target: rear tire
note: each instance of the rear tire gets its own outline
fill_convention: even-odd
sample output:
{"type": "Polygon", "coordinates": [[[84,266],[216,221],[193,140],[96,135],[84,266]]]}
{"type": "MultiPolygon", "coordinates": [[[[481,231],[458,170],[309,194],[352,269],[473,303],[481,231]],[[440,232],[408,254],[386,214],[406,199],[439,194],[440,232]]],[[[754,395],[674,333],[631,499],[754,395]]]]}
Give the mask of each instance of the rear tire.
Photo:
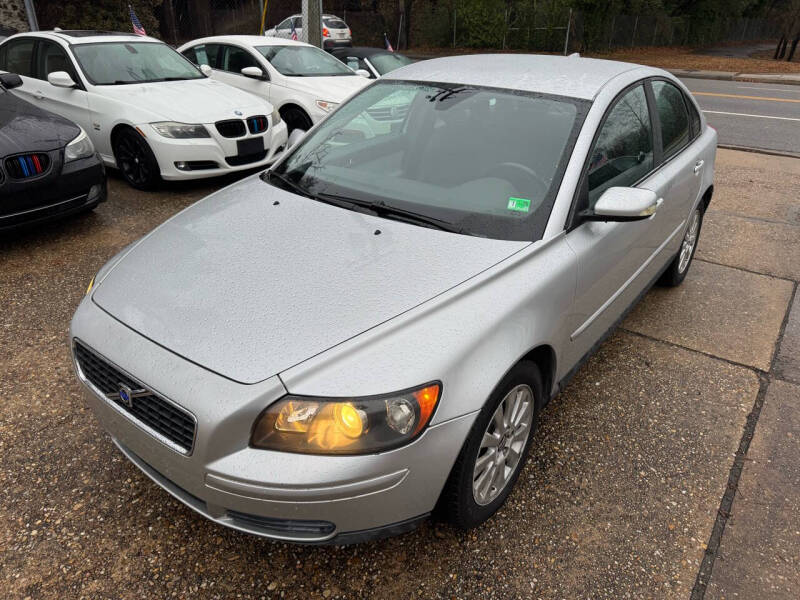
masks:
{"type": "Polygon", "coordinates": [[[659,280],[659,284],[663,286],[672,287],[680,285],[683,281],[688,273],[695,252],[699,241],[700,231],[702,226],[703,214],[701,207],[699,205],[694,211],[691,216],[680,248],[677,254],[659,280]]]}
{"type": "Polygon", "coordinates": [[[287,134],[291,134],[294,129],[299,129],[307,131],[313,126],[313,124],[310,118],[304,110],[294,106],[285,106],[279,110],[281,118],[287,124],[287,134]]]}
{"type": "Polygon", "coordinates": [[[543,397],[543,386],[540,371],[534,363],[525,361],[516,364],[495,388],[473,425],[446,483],[437,506],[437,512],[441,518],[462,529],[474,528],[489,519],[503,504],[513,488],[526,460],[536,428],[539,410],[543,397]]]}
{"type": "Polygon", "coordinates": [[[156,189],[161,182],[160,168],[155,156],[144,137],[132,128],[125,128],[113,136],[112,146],[117,166],[126,182],[134,188],[147,191],[156,189]]]}

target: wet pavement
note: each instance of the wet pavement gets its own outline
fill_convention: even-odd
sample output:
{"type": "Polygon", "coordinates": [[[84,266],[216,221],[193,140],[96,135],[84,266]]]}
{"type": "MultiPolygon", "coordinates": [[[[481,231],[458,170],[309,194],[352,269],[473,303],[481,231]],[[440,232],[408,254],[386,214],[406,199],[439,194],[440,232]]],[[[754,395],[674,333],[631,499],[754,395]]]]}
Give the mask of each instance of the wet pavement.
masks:
{"type": "Polygon", "coordinates": [[[207,522],[163,492],[120,456],[83,402],[69,362],[65,336],[71,315],[95,271],[114,253],[221,182],[176,186],[157,194],[136,193],[112,178],[110,201],[90,214],[0,239],[0,577],[0,590],[9,598],[581,598],[710,598],[795,597],[800,549],[798,526],[800,405],[800,316],[796,299],[800,248],[800,160],[719,150],[716,194],[706,218],[696,261],[681,289],[654,289],[544,412],[530,459],[506,506],[486,525],[465,534],[431,521],[406,536],[357,546],[324,548],[291,546],[244,535],[207,522]]]}

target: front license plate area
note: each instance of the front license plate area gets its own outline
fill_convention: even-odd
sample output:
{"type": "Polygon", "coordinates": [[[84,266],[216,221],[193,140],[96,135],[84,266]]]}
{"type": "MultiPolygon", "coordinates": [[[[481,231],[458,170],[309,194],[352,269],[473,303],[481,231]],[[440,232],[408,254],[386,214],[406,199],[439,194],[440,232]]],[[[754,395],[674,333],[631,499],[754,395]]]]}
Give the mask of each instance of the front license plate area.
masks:
{"type": "Polygon", "coordinates": [[[261,153],[263,153],[265,149],[263,136],[237,141],[237,152],[238,156],[246,156],[261,153]]]}

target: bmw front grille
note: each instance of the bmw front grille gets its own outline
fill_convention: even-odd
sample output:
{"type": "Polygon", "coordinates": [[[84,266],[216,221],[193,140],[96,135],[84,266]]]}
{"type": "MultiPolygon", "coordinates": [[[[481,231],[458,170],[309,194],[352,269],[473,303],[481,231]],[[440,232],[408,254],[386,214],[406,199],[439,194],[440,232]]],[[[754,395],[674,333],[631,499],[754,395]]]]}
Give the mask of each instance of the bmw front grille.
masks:
{"type": "Polygon", "coordinates": [[[255,116],[247,118],[248,128],[251,134],[257,134],[262,133],[266,131],[268,127],[268,121],[266,116],[260,115],[262,116],[255,116]]]}
{"type": "Polygon", "coordinates": [[[46,173],[50,166],[50,157],[45,153],[28,153],[5,158],[5,169],[11,179],[15,179],[19,180],[37,177],[46,173]]]}

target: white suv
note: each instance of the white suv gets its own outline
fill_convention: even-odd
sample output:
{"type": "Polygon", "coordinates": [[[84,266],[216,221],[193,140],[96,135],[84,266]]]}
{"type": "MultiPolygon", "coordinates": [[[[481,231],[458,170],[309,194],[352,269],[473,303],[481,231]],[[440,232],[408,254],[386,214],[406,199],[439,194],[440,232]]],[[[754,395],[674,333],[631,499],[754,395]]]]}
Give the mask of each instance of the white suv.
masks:
{"type": "MultiPolygon", "coordinates": [[[[323,49],[327,49],[345,46],[352,46],[352,32],[343,19],[334,15],[323,14],[322,21],[323,49]]],[[[292,23],[294,23],[294,28],[299,40],[302,40],[302,32],[303,28],[302,15],[296,14],[286,19],[271,29],[267,30],[264,34],[265,36],[291,39],[292,23]]]]}
{"type": "Polygon", "coordinates": [[[129,184],[139,189],[153,189],[163,179],[171,180],[201,178],[271,164],[286,145],[287,130],[278,113],[269,102],[210,78],[173,49],[156,39],[126,34],[86,31],[55,31],[17,34],[0,43],[0,70],[19,74],[24,84],[15,91],[35,104],[76,122],[86,131],[106,164],[118,168],[129,184]]]}

